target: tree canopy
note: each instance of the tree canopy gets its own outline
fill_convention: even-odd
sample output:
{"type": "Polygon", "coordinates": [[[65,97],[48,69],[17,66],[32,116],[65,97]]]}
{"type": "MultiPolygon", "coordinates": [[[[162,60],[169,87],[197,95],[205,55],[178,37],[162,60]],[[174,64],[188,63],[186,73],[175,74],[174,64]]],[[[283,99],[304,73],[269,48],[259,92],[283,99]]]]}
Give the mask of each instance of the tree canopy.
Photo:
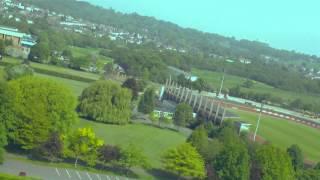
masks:
{"type": "Polygon", "coordinates": [[[300,170],[298,169],[303,169],[304,167],[304,160],[303,156],[302,151],[299,146],[295,144],[295,145],[290,146],[287,150],[287,154],[288,153],[290,157],[292,162],[292,166],[293,166],[295,171],[300,170]]]}
{"type": "Polygon", "coordinates": [[[131,112],[131,93],[127,88],[122,88],[114,82],[110,81],[97,81],[84,90],[81,95],[79,99],[80,103],[79,104],[78,109],[81,115],[87,118],[92,119],[96,121],[115,124],[124,124],[128,123],[130,118],[131,112]]]}
{"type": "Polygon", "coordinates": [[[141,98],[139,102],[138,108],[139,112],[141,112],[147,114],[151,113],[154,109],[155,105],[155,94],[154,89],[151,88],[147,89],[144,93],[144,94],[141,98]]]}
{"type": "Polygon", "coordinates": [[[8,130],[10,139],[19,145],[24,149],[32,149],[46,141],[52,132],[59,132],[64,133],[68,131],[77,119],[77,116],[75,112],[76,100],[69,89],[50,80],[28,76],[9,82],[7,95],[9,100],[9,105],[11,108],[4,112],[4,120],[8,130]]]}
{"type": "Polygon", "coordinates": [[[173,173],[179,176],[180,177],[188,177],[200,179],[204,179],[206,175],[205,166],[204,161],[201,156],[193,146],[188,143],[184,143],[173,149],[168,150],[162,158],[164,166],[164,168],[168,171],[173,173]]]}
{"type": "Polygon", "coordinates": [[[256,153],[255,162],[262,180],[267,180],[271,179],[276,180],[290,179],[294,179],[294,170],[291,161],[290,156],[284,151],[271,145],[263,145],[257,149],[256,153]]]}
{"type": "Polygon", "coordinates": [[[174,124],[177,126],[185,126],[190,124],[193,120],[193,111],[191,106],[185,103],[180,103],[176,108],[176,110],[174,116],[174,124]]]}

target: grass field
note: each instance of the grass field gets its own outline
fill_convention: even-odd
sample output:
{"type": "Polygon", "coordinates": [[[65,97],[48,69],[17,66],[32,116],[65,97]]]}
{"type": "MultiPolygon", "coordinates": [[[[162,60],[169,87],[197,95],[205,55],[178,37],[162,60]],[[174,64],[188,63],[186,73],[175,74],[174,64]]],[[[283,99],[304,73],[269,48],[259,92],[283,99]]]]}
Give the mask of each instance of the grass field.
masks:
{"type": "Polygon", "coordinates": [[[40,180],[39,178],[25,177],[17,176],[6,174],[0,173],[0,180],[40,180]]]}
{"type": "MultiPolygon", "coordinates": [[[[307,126],[290,121],[282,119],[269,116],[263,115],[261,119],[259,128],[258,135],[275,145],[283,149],[285,149],[293,144],[298,144],[304,153],[305,159],[310,160],[314,162],[320,162],[320,130],[307,126]]],[[[242,120],[252,124],[251,131],[254,132],[258,115],[257,113],[246,112],[238,110],[233,111],[240,116],[242,120]]]]}
{"type": "MultiPolygon", "coordinates": [[[[98,80],[100,77],[100,75],[98,74],[88,72],[80,71],[75,70],[68,68],[57,66],[47,64],[43,64],[32,62],[30,62],[31,67],[36,68],[42,69],[43,70],[47,70],[63,74],[72,75],[80,77],[88,78],[94,80],[98,80]]],[[[5,62],[11,63],[14,64],[20,63],[23,61],[15,58],[6,57],[2,60],[5,62]]]]}
{"type": "Polygon", "coordinates": [[[143,150],[145,154],[148,158],[152,166],[152,167],[159,168],[161,167],[160,159],[162,154],[168,149],[174,147],[179,144],[185,142],[186,138],[183,134],[169,130],[163,129],[158,128],[140,124],[131,124],[123,126],[103,124],[85,120],[81,120],[77,127],[86,127],[88,126],[93,128],[98,137],[104,139],[105,143],[114,145],[125,146],[131,143],[136,145],[143,150]]]}
{"type": "Polygon", "coordinates": [[[51,79],[68,87],[73,91],[76,96],[78,96],[82,93],[83,89],[84,89],[89,86],[89,83],[82,82],[68,79],[52,76],[47,75],[43,74],[36,73],[36,76],[44,78],[51,79]]]}
{"type": "MultiPolygon", "coordinates": [[[[254,82],[254,86],[250,89],[242,87],[242,91],[248,92],[250,91],[256,93],[266,93],[270,94],[275,97],[281,98],[286,101],[290,102],[298,98],[302,98],[306,101],[309,102],[320,101],[320,95],[310,94],[297,93],[278,89],[260,82],[254,82]]],[[[217,89],[220,85],[223,74],[218,72],[209,71],[196,69],[192,69],[192,73],[197,76],[202,78],[205,80],[215,88],[217,89]]],[[[239,85],[241,86],[246,80],[247,79],[236,76],[228,75],[227,75],[225,76],[224,87],[227,88],[231,88],[236,86],[239,85]]]]}

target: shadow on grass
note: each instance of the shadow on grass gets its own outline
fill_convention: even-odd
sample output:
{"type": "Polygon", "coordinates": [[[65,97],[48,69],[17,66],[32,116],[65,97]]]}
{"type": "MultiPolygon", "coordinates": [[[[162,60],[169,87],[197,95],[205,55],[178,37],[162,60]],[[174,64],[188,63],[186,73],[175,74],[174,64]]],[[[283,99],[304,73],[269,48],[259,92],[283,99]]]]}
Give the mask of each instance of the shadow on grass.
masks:
{"type": "Polygon", "coordinates": [[[154,177],[156,178],[154,179],[163,180],[172,180],[170,179],[174,180],[179,178],[177,176],[162,169],[154,169],[156,168],[147,170],[148,173],[154,177]]]}

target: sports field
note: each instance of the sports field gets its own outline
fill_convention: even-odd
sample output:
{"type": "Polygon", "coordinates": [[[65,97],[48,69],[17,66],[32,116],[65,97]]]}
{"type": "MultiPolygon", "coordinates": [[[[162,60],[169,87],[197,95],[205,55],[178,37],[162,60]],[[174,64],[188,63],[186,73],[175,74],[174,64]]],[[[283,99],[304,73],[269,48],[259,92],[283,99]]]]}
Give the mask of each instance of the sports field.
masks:
{"type": "MultiPolygon", "coordinates": [[[[285,149],[293,144],[299,145],[303,152],[306,160],[310,160],[314,162],[320,162],[320,130],[301,124],[286,120],[265,115],[263,115],[261,119],[260,124],[258,131],[258,135],[264,139],[281,148],[285,149]]],[[[242,120],[252,124],[251,129],[252,133],[255,130],[258,117],[257,113],[248,112],[237,110],[232,110],[240,116],[242,120]]]]}

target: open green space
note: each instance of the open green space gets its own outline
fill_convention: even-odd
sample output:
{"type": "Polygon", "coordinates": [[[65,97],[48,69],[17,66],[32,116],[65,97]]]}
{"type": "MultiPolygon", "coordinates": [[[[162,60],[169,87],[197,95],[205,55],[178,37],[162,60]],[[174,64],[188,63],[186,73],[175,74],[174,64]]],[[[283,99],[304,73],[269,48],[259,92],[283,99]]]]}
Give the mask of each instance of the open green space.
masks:
{"type": "Polygon", "coordinates": [[[47,75],[38,73],[36,73],[36,76],[42,77],[44,78],[51,79],[59,83],[63,84],[68,87],[73,91],[76,96],[80,96],[83,90],[84,89],[89,86],[89,83],[79,81],[63,78],[58,77],[54,76],[47,75]]]}
{"type": "MultiPolygon", "coordinates": [[[[263,83],[254,81],[254,84],[252,88],[247,88],[241,87],[242,90],[246,92],[263,93],[271,94],[274,97],[280,98],[288,102],[294,101],[298,98],[302,98],[305,102],[309,102],[320,101],[320,95],[301,93],[299,93],[278,89],[263,83]]],[[[196,69],[192,69],[192,73],[197,76],[204,79],[216,89],[220,87],[221,81],[223,74],[224,73],[196,69]]],[[[247,79],[241,77],[230,75],[225,75],[224,87],[229,89],[238,85],[241,86],[246,80],[247,79]]]]}
{"type": "MultiPolygon", "coordinates": [[[[94,80],[98,80],[100,77],[100,75],[98,74],[82,71],[79,71],[68,68],[52,65],[47,64],[43,64],[32,62],[30,62],[31,67],[45,71],[49,71],[67,75],[75,76],[94,80]]],[[[9,57],[5,57],[3,60],[4,63],[16,64],[22,62],[22,60],[14,58],[9,57]]]]}
{"type": "MultiPolygon", "coordinates": [[[[310,160],[316,162],[320,162],[320,145],[319,141],[320,137],[320,130],[302,124],[296,123],[292,121],[287,120],[273,117],[265,115],[263,115],[261,119],[259,129],[257,134],[266,140],[279,147],[285,149],[293,144],[299,145],[303,152],[306,160],[310,160]]],[[[236,113],[241,117],[241,120],[252,124],[250,129],[253,133],[256,127],[258,115],[257,113],[248,112],[237,110],[232,110],[236,113]]]]}
{"type": "Polygon", "coordinates": [[[88,126],[93,128],[98,137],[104,139],[105,143],[108,144],[123,146],[124,147],[131,143],[132,143],[143,150],[149,161],[152,167],[157,168],[161,168],[161,162],[160,160],[163,153],[167,150],[180,144],[181,143],[185,142],[187,137],[177,132],[165,129],[162,129],[154,127],[141,124],[132,124],[121,126],[117,125],[113,125],[103,124],[85,120],[81,120],[76,127],[88,127],[88,126]]]}
{"type": "Polygon", "coordinates": [[[71,51],[74,57],[78,57],[95,56],[97,58],[96,61],[98,69],[103,69],[103,68],[105,64],[113,61],[113,59],[100,55],[99,53],[101,49],[97,48],[82,48],[73,46],[69,46],[69,48],[71,51]]]}

